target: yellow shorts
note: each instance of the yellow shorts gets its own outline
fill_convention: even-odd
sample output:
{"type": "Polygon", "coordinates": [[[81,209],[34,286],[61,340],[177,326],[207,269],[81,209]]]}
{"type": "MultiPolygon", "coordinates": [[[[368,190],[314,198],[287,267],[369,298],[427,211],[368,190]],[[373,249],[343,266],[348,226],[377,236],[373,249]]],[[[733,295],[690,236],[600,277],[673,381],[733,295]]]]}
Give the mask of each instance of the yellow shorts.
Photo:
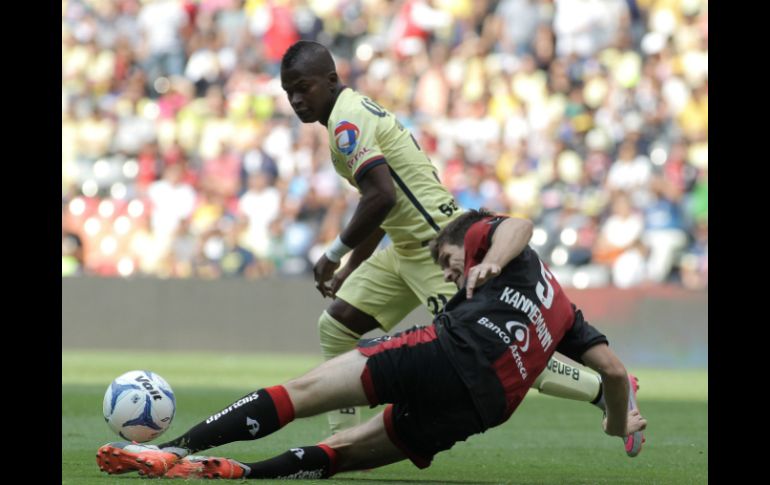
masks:
{"type": "Polygon", "coordinates": [[[435,315],[458,290],[454,283],[444,281],[443,274],[438,264],[433,261],[428,247],[417,249],[396,251],[392,245],[376,252],[359,266],[345,281],[336,296],[360,310],[375,318],[380,324],[384,331],[388,332],[420,304],[424,304],[430,313],[435,315]]]}

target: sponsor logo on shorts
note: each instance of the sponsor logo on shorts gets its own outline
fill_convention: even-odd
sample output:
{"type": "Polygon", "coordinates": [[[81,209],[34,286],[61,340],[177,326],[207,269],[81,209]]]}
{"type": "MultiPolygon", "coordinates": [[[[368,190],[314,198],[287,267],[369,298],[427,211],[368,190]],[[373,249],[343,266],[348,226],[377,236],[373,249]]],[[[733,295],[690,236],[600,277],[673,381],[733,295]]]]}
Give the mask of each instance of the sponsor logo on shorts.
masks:
{"type": "Polygon", "coordinates": [[[305,453],[304,449],[300,448],[293,448],[289,450],[298,457],[297,458],[301,460],[303,457],[305,453]]]}

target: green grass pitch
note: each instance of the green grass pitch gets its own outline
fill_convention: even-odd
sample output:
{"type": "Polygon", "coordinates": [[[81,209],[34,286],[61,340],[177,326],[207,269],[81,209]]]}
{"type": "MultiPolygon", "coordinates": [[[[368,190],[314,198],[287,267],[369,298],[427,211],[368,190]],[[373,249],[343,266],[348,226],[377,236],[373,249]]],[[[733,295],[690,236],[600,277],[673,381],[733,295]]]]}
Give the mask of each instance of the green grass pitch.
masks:
{"type": "MultiPolygon", "coordinates": [[[[420,471],[407,461],[370,471],[340,474],[322,483],[359,484],[459,483],[480,484],[702,484],[708,482],[708,387],[706,370],[629,369],[640,378],[639,404],[643,414],[648,418],[647,441],[641,454],[633,459],[626,457],[621,440],[604,435],[600,427],[601,413],[591,405],[539,395],[532,391],[507,423],[456,445],[450,450],[438,455],[430,468],[420,471]]],[[[135,473],[112,476],[100,472],[95,462],[95,452],[103,443],[120,440],[105,424],[101,415],[103,393],[113,378],[128,370],[147,369],[159,373],[172,384],[177,400],[177,413],[171,427],[160,440],[171,439],[251,390],[279,383],[301,374],[320,362],[320,356],[276,354],[243,354],[103,352],[62,351],[62,485],[120,484],[141,483],[135,473]]],[[[327,436],[325,417],[297,420],[264,440],[234,443],[214,449],[213,454],[249,461],[266,459],[295,446],[313,445],[327,436]]],[[[181,483],[205,483],[201,479],[181,483]]],[[[365,418],[376,412],[368,409],[365,418]]]]}

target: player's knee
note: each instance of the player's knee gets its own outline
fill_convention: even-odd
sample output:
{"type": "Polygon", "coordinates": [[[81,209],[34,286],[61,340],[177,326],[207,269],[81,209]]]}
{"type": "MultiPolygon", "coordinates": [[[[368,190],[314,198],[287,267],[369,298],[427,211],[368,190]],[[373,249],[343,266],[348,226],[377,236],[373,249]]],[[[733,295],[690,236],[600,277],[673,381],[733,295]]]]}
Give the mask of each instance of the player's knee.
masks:
{"type": "Polygon", "coordinates": [[[317,373],[311,371],[303,376],[290,380],[283,385],[290,397],[309,393],[313,387],[317,385],[319,380],[317,373]]]}
{"type": "Polygon", "coordinates": [[[318,326],[321,347],[325,358],[329,359],[348,351],[354,348],[360,336],[333,317],[326,311],[323,311],[319,319],[318,326]]]}
{"type": "Polygon", "coordinates": [[[339,453],[343,452],[350,447],[353,443],[350,437],[350,433],[345,432],[349,430],[343,430],[339,432],[334,434],[321,442],[339,453]]]}

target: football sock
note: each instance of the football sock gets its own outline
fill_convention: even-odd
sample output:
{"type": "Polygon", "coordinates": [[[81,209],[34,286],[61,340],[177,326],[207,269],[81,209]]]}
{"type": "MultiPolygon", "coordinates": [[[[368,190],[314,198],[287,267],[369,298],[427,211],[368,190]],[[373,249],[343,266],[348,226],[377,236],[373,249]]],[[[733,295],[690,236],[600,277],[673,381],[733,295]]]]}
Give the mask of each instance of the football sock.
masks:
{"type": "Polygon", "coordinates": [[[186,450],[189,454],[235,441],[252,440],[264,437],[283,427],[294,419],[294,409],[287,392],[283,386],[274,386],[250,393],[196,425],[176,439],[160,445],[161,449],[179,454],[179,448],[186,450]]]}
{"type": "MultiPolygon", "coordinates": [[[[328,360],[344,353],[354,348],[360,336],[351,330],[334,318],[325,310],[319,318],[318,323],[320,342],[324,358],[328,360]]],[[[350,407],[328,412],[327,417],[332,435],[340,431],[360,424],[360,409],[355,407],[350,407]]]]}
{"type": "Polygon", "coordinates": [[[264,461],[244,464],[251,470],[244,478],[263,479],[319,479],[328,478],[336,472],[337,453],[331,448],[323,444],[292,449],[278,456],[264,461]]]}

